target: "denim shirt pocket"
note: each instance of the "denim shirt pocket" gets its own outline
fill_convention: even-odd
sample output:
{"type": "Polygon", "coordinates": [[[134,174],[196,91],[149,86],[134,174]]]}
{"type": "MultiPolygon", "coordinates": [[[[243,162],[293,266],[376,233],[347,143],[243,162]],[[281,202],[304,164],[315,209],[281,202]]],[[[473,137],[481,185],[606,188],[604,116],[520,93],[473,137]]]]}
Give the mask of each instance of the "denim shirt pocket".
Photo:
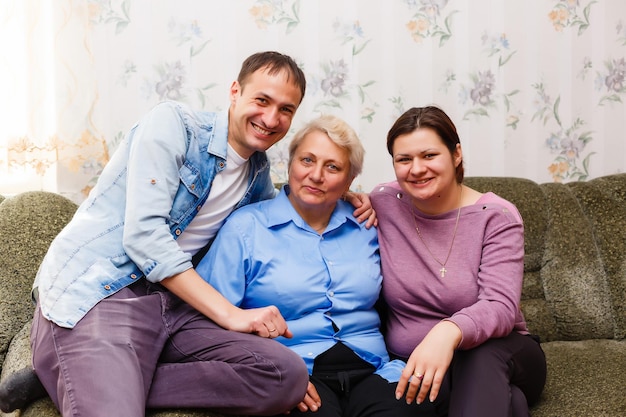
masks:
{"type": "Polygon", "coordinates": [[[176,227],[184,226],[193,218],[193,214],[190,218],[190,212],[195,215],[196,208],[204,190],[203,182],[200,170],[186,161],[179,170],[179,187],[175,195],[170,215],[170,224],[172,229],[176,227]],[[185,222],[186,218],[189,221],[185,222]]]}

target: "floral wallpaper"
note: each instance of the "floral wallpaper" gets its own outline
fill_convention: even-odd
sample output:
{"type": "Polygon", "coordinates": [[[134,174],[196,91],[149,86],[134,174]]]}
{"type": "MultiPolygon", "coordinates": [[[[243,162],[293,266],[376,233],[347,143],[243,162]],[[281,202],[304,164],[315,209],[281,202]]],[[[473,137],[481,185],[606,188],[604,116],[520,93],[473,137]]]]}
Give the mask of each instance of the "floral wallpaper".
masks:
{"type": "MultiPolygon", "coordinates": [[[[198,109],[219,110],[228,106],[228,89],[245,57],[260,50],[276,50],[289,54],[302,66],[308,80],[307,93],[291,128],[295,131],[303,122],[324,112],[344,117],[358,132],[367,150],[363,174],[354,181],[353,188],[368,191],[379,182],[393,179],[391,160],[384,147],[387,130],[401,113],[412,106],[439,105],[454,119],[461,137],[467,176],[518,176],[540,182],[578,181],[626,171],[626,83],[626,2],[619,0],[345,0],[340,2],[327,0],[177,0],[5,0],[0,7],[0,47],[9,52],[0,63],[0,147],[0,195],[37,188],[59,192],[78,202],[84,198],[123,136],[138,118],[161,100],[180,100],[198,109]]],[[[270,150],[275,181],[285,181],[289,136],[270,150]]]]}

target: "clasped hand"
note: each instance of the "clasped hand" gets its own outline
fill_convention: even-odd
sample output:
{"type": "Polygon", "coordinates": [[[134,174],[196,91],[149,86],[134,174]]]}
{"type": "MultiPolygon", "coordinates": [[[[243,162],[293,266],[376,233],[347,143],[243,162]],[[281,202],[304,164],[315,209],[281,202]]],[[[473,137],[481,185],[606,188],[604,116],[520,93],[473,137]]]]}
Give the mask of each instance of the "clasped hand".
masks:
{"type": "Polygon", "coordinates": [[[230,317],[228,329],[241,332],[256,334],[261,337],[268,338],[275,338],[281,336],[288,338],[293,336],[292,332],[288,329],[287,323],[276,306],[270,305],[271,306],[251,309],[243,309],[237,308],[235,313],[230,317]]]}

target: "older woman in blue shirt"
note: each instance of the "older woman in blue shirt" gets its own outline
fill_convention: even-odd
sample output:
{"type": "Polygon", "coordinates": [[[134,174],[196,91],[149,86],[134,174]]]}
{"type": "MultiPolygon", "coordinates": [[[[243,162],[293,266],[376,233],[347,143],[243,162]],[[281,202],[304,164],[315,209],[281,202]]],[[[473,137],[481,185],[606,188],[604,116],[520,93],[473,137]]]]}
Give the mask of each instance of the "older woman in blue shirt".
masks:
{"type": "Polygon", "coordinates": [[[291,415],[313,413],[317,416],[412,416],[429,413],[431,405],[408,404],[395,399],[394,391],[404,363],[390,360],[380,330],[380,319],[375,307],[381,287],[380,257],[376,231],[360,224],[352,214],[354,207],[340,199],[362,168],[364,150],[355,132],[343,121],[333,116],[322,116],[308,123],[294,136],[289,149],[289,181],[276,198],[237,209],[228,219],[216,237],[216,241],[197,267],[199,274],[237,306],[247,309],[275,305],[280,312],[279,319],[269,325],[267,331],[302,357],[311,375],[307,395],[291,415]]]}

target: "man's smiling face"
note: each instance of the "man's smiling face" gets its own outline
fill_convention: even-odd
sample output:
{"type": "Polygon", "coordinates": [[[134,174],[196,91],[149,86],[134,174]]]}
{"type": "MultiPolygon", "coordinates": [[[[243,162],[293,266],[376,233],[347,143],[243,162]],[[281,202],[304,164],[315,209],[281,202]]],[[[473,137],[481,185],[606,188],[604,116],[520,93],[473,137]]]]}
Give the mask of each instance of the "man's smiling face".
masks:
{"type": "Polygon", "coordinates": [[[270,74],[263,68],[250,75],[243,86],[237,81],[233,82],[230,91],[229,128],[228,139],[229,143],[241,157],[248,158],[256,151],[265,151],[285,136],[289,130],[294,116],[302,98],[300,89],[289,76],[287,71],[282,71],[276,74],[270,74]]]}

